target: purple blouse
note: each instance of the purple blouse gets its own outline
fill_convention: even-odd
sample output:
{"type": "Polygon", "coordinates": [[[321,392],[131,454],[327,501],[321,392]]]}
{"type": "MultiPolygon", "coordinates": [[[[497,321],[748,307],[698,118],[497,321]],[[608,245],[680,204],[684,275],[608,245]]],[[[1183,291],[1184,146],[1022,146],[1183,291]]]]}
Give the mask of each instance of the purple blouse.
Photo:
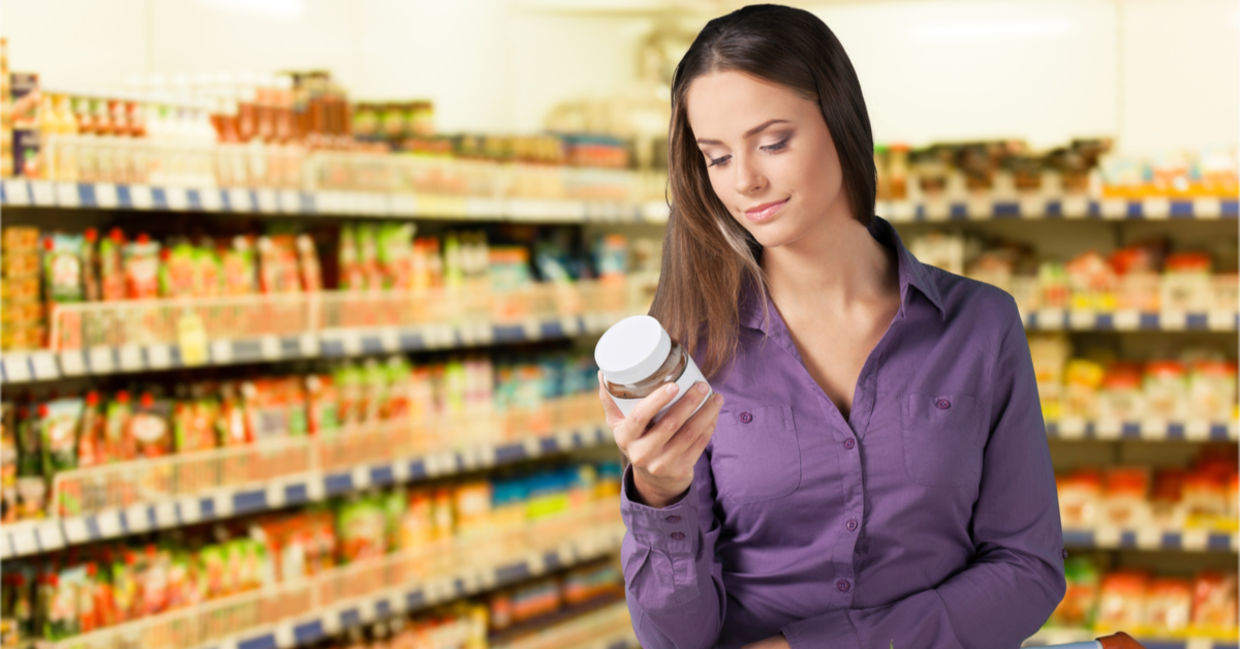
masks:
{"type": "Polygon", "coordinates": [[[875,216],[870,234],[897,254],[901,303],[897,316],[862,367],[847,420],[810,376],[778,312],[772,307],[766,322],[756,300],[742,300],[739,353],[711,383],[725,398],[724,408],[686,496],[661,510],[634,502],[631,466],[625,473],[620,507],[627,531],[621,550],[627,600],[636,634],[644,649],[732,648],[782,632],[793,649],[948,649],[1013,649],[1038,630],[1064,595],[1063,544],[1054,477],[1025,330],[1013,299],[997,288],[921,264],[904,247],[891,225],[875,216]]]}

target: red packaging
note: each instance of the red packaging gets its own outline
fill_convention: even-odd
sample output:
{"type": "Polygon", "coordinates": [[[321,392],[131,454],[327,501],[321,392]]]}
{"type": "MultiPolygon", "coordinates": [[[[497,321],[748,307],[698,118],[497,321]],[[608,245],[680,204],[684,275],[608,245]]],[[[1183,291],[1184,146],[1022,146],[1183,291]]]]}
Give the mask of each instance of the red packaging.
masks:
{"type": "Polygon", "coordinates": [[[158,242],[151,242],[147,234],[140,234],[135,242],[124,247],[124,262],[126,291],[128,299],[153,299],[159,297],[159,264],[160,246],[158,242]]]}
{"type": "Polygon", "coordinates": [[[150,392],[142,394],[139,405],[128,422],[128,433],[139,457],[157,457],[167,455],[173,452],[173,437],[170,425],[171,404],[164,400],[156,401],[150,392]]]}

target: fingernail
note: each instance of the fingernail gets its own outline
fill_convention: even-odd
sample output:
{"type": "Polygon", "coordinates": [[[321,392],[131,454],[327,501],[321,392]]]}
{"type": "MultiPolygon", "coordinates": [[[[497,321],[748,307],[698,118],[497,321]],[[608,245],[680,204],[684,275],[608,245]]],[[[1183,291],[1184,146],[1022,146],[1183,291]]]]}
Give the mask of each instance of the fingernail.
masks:
{"type": "Polygon", "coordinates": [[[669,395],[675,394],[678,391],[679,387],[676,383],[668,383],[663,389],[664,392],[669,395]]]}
{"type": "Polygon", "coordinates": [[[695,395],[704,395],[708,389],[707,385],[703,382],[697,382],[692,388],[695,395]]]}

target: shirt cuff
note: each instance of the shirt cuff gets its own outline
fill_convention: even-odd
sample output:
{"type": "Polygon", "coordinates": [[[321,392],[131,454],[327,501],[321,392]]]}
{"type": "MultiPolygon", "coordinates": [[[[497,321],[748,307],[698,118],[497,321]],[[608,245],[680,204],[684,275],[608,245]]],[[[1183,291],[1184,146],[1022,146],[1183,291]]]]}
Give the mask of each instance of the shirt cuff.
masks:
{"type": "Polygon", "coordinates": [[[833,648],[850,649],[859,647],[858,637],[845,609],[835,609],[823,614],[791,623],[780,629],[791,649],[816,649],[826,646],[829,642],[833,648]]]}
{"type": "Polygon", "coordinates": [[[621,492],[621,512],[622,518],[634,541],[655,550],[659,550],[669,555],[696,555],[698,544],[699,515],[696,506],[695,486],[691,485],[687,493],[676,502],[663,508],[650,507],[634,500],[636,492],[632,476],[633,466],[625,468],[621,492]]]}

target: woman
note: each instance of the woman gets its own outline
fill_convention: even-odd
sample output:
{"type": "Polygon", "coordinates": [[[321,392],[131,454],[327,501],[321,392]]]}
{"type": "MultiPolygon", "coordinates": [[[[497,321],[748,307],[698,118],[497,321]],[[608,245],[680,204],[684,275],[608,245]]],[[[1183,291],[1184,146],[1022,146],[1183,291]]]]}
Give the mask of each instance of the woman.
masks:
{"type": "Polygon", "coordinates": [[[679,64],[673,81],[669,152],[672,213],[666,235],[662,274],[651,313],[690,350],[718,394],[690,418],[707,392],[699,385],[655,426],[646,427],[672,394],[654,393],[625,419],[602,388],[599,393],[619,447],[628,460],[621,503],[627,533],[621,551],[628,601],[637,637],[645,649],[723,647],[1012,649],[1038,630],[1064,595],[1063,551],[1055,485],[1028,346],[1016,306],[1006,292],[918,263],[886,221],[874,216],[876,183],[871,129],[859,82],[841,45],[821,20],[802,10],[765,5],[747,7],[707,23],[679,64]]]}

